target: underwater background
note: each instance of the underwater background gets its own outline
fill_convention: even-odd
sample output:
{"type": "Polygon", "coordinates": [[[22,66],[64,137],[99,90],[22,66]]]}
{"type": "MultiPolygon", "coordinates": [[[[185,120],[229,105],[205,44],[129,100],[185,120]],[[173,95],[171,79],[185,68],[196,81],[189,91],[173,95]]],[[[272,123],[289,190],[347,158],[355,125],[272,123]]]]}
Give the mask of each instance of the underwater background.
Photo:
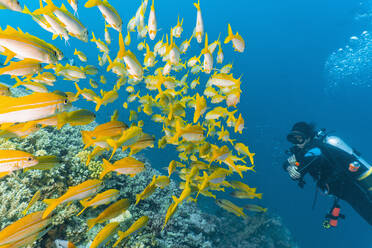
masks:
{"type": "MultiPolygon", "coordinates": [[[[248,173],[243,181],[263,192],[263,199],[256,202],[268,208],[268,211],[280,217],[299,247],[305,248],[316,247],[368,247],[372,245],[370,240],[371,228],[347,203],[341,202],[342,211],[346,216],[335,229],[327,230],[322,227],[324,216],[329,210],[332,204],[332,198],[319,194],[315,209],[311,209],[313,202],[315,186],[311,178],[307,178],[305,188],[301,189],[293,182],[282,168],[282,163],[286,158],[284,151],[290,147],[285,138],[292,125],[298,121],[314,121],[318,126],[332,131],[358,150],[367,161],[372,161],[371,145],[372,101],[372,1],[328,0],[298,1],[294,0],[274,1],[243,1],[201,0],[205,28],[211,41],[216,39],[221,31],[225,37],[227,23],[231,23],[232,27],[240,33],[246,42],[246,51],[241,54],[225,48],[225,61],[233,61],[235,75],[242,75],[242,96],[238,107],[245,120],[245,129],[239,140],[249,146],[255,154],[256,173],[248,173]]],[[[192,5],[193,1],[180,1],[156,0],[158,27],[162,29],[159,36],[176,24],[178,14],[185,19],[183,26],[185,33],[190,34],[195,24],[195,9],[192,5]]],[[[4,10],[1,14],[1,28],[11,25],[33,34],[38,31],[38,37],[50,42],[50,34],[43,30],[27,16],[4,10]]],[[[148,160],[152,167],[161,171],[177,153],[168,146],[165,150],[154,148],[141,152],[148,160]]],[[[90,31],[94,31],[97,36],[103,37],[103,18],[97,9],[86,9],[81,6],[79,10],[79,18],[90,31]]],[[[65,57],[73,57],[74,48],[84,51],[88,57],[88,61],[96,61],[97,52],[94,43],[83,43],[75,39],[70,40],[70,50],[59,38],[52,43],[63,49],[65,57]]],[[[114,109],[119,109],[120,120],[128,120],[129,114],[122,106],[122,101],[118,101],[100,109],[95,120],[99,123],[108,122],[114,109]]],[[[111,1],[126,23],[138,7],[140,1],[111,1]]],[[[209,213],[216,213],[220,211],[212,199],[200,197],[197,207],[209,213]]],[[[155,126],[148,117],[144,116],[144,129],[147,133],[155,134],[161,131],[161,125],[155,126]]],[[[65,82],[57,84],[56,88],[65,91],[75,91],[73,83],[65,82]]],[[[74,103],[74,106],[94,110],[94,105],[82,100],[74,103]]],[[[31,9],[36,9],[39,3],[28,1],[20,4],[25,4],[31,9]]],[[[191,54],[203,47],[195,42],[190,46],[191,54]]],[[[88,87],[88,82],[80,82],[79,87],[88,87]]],[[[235,199],[229,199],[238,205],[245,203],[235,199]]],[[[109,84],[103,85],[107,90],[113,86],[109,84]]],[[[126,91],[119,95],[119,99],[124,98],[126,91]]]]}

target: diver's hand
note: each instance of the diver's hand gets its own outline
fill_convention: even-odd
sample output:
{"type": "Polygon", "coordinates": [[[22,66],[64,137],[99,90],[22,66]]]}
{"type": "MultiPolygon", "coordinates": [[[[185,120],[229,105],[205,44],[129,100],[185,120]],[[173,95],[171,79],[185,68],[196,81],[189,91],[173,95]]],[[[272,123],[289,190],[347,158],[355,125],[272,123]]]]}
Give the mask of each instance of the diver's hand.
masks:
{"type": "Polygon", "coordinates": [[[290,166],[295,166],[296,162],[296,158],[294,154],[287,159],[287,160],[290,166]]]}
{"type": "Polygon", "coordinates": [[[288,170],[289,175],[292,179],[297,180],[300,178],[301,178],[301,173],[299,172],[298,171],[296,166],[295,165],[291,165],[287,167],[287,172],[288,170]]]}

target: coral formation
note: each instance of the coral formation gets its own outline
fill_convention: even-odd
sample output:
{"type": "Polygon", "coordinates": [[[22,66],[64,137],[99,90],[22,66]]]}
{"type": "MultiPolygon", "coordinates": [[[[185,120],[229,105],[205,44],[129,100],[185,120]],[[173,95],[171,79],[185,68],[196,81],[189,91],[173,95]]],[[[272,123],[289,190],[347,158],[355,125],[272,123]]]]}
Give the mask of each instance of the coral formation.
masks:
{"type": "MultiPolygon", "coordinates": [[[[163,189],[158,188],[151,196],[135,205],[136,195],[142,192],[152,179],[153,175],[160,175],[160,172],[151,167],[147,160],[139,154],[136,158],[144,162],[146,167],[145,171],[133,177],[111,173],[105,179],[103,190],[115,188],[120,190],[120,198],[127,198],[133,203],[128,210],[111,221],[121,221],[120,230],[126,230],[136,220],[142,216],[149,216],[149,222],[144,229],[124,240],[118,247],[140,248],[145,247],[199,248],[258,247],[274,247],[279,248],[296,247],[289,232],[283,225],[279,217],[272,217],[266,214],[252,215],[244,220],[218,208],[216,215],[203,212],[195,203],[186,202],[179,206],[177,211],[167,224],[166,228],[162,230],[165,214],[172,200],[171,196],[180,194],[181,190],[177,188],[177,183],[173,181],[163,189]]],[[[92,177],[96,177],[100,173],[102,157],[109,157],[111,153],[105,152],[92,160],[88,166],[84,165],[91,149],[82,150],[84,145],[81,139],[80,130],[92,130],[97,124],[93,123],[83,127],[73,127],[66,125],[60,131],[53,128],[43,128],[23,139],[14,138],[9,140],[0,139],[0,149],[17,149],[26,151],[38,156],[47,155],[54,155],[60,158],[61,164],[49,170],[28,170],[27,172],[17,171],[5,177],[0,180],[0,229],[22,217],[22,212],[37,190],[41,190],[41,199],[56,198],[65,193],[69,186],[74,186],[92,177]]],[[[91,243],[95,236],[107,223],[98,224],[89,231],[86,222],[89,218],[94,218],[107,206],[100,206],[94,209],[90,208],[77,218],[76,214],[83,208],[77,200],[70,205],[63,204],[58,206],[53,217],[52,229],[40,240],[33,247],[53,247],[55,239],[69,240],[79,247],[84,248],[91,243]]],[[[47,207],[42,201],[38,201],[30,209],[28,213],[43,210],[47,207]]],[[[127,156],[127,152],[117,152],[111,161],[115,161],[127,156]]],[[[117,234],[106,246],[110,248],[117,238],[117,234]]]]}
{"type": "MultiPolygon", "coordinates": [[[[193,203],[183,203],[170,221],[165,229],[161,230],[164,221],[164,217],[171,200],[171,196],[181,194],[174,181],[164,189],[156,189],[155,193],[148,198],[139,202],[136,206],[132,205],[123,216],[119,216],[123,221],[120,226],[123,231],[140,217],[146,215],[150,217],[148,225],[140,232],[133,235],[121,244],[121,247],[176,247],[181,248],[194,247],[294,247],[289,234],[283,226],[279,218],[271,218],[264,215],[253,216],[243,221],[223,211],[223,217],[218,217],[204,213],[193,203]]],[[[68,187],[85,181],[92,175],[92,171],[85,165],[84,158],[88,152],[82,151],[83,145],[80,135],[81,127],[64,126],[59,132],[52,128],[45,128],[23,139],[2,140],[2,144],[6,144],[7,148],[11,147],[40,155],[57,155],[62,161],[60,165],[50,170],[30,170],[26,172],[18,171],[0,180],[0,215],[2,228],[22,217],[22,212],[33,195],[37,190],[41,191],[42,199],[58,197],[64,193],[68,187]]],[[[97,216],[105,207],[87,210],[84,214],[78,217],[74,216],[82,209],[77,201],[67,207],[63,205],[59,206],[53,218],[53,228],[40,242],[41,247],[56,239],[70,240],[80,247],[85,247],[105,224],[98,224],[87,233],[86,220],[97,216]]],[[[120,198],[128,198],[134,204],[136,194],[140,193],[151,180],[153,175],[161,174],[146,163],[146,170],[135,177],[113,174],[105,180],[105,186],[104,190],[112,188],[120,189],[120,198]]],[[[45,204],[40,201],[31,207],[29,213],[45,209],[45,204]]],[[[113,161],[126,156],[124,152],[119,152],[114,156],[113,161]]],[[[97,164],[101,157],[98,157],[90,163],[97,164]]],[[[91,129],[95,124],[85,127],[91,129]]],[[[103,156],[110,155],[103,152],[103,156]]],[[[115,241],[115,236],[110,245],[115,241]]]]}

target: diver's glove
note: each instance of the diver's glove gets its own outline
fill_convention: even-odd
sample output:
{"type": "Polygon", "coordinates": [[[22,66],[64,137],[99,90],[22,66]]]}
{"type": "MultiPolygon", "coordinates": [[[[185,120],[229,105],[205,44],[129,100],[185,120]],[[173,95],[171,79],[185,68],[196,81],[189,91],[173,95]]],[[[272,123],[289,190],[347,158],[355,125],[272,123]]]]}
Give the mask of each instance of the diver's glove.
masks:
{"type": "Polygon", "coordinates": [[[301,178],[301,173],[299,172],[298,171],[296,166],[295,165],[291,165],[287,167],[287,172],[288,170],[289,175],[293,180],[297,180],[301,178]]]}
{"type": "Polygon", "coordinates": [[[296,164],[296,158],[294,154],[290,156],[287,160],[290,166],[295,166],[296,164]]]}

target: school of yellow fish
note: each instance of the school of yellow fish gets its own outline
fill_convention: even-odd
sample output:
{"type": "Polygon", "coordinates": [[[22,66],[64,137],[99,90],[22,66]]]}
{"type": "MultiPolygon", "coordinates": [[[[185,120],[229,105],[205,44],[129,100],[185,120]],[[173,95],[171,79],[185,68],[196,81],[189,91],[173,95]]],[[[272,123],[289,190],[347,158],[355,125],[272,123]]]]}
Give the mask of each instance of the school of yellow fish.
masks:
{"type": "MultiPolygon", "coordinates": [[[[192,35],[182,39],[183,29],[183,19],[178,18],[177,24],[157,41],[158,31],[154,0],[149,10],[147,26],[145,20],[148,0],[143,0],[124,31],[122,18],[112,5],[105,0],[89,0],[84,3],[85,8],[98,8],[104,19],[104,40],[99,39],[93,32],[90,40],[87,30],[78,18],[78,0],[68,0],[70,11],[63,3],[59,8],[50,0],[40,0],[40,8],[31,11],[26,6],[22,8],[17,0],[0,0],[0,8],[25,13],[44,30],[51,32],[53,40],[59,37],[65,40],[67,49],[73,49],[74,55],[86,66],[78,66],[61,62],[64,56],[61,50],[50,43],[24,31],[10,26],[0,30],[0,54],[6,57],[4,67],[0,68],[0,75],[9,75],[14,81],[13,87],[23,86],[33,93],[22,97],[13,97],[7,85],[0,84],[0,138],[23,138],[46,126],[52,126],[59,129],[66,125],[86,125],[95,120],[95,113],[88,110],[68,111],[70,104],[81,97],[94,103],[96,111],[120,98],[119,89],[123,87],[129,95],[124,102],[122,111],[128,111],[130,126],[119,120],[117,110],[108,122],[97,126],[93,131],[81,131],[84,149],[93,148],[86,163],[105,150],[112,151],[110,156],[102,161],[102,172],[98,179],[91,179],[70,188],[58,199],[44,199],[40,192],[36,192],[24,212],[24,217],[0,231],[0,247],[22,247],[32,243],[47,233],[52,222],[53,212],[57,206],[79,199],[83,209],[77,215],[81,214],[87,209],[113,203],[95,218],[87,221],[90,230],[96,223],[103,223],[119,215],[128,209],[131,204],[128,199],[119,199],[119,190],[112,189],[99,193],[106,175],[111,172],[133,176],[145,170],[144,163],[131,156],[144,149],[154,147],[155,137],[142,131],[143,121],[138,119],[142,113],[150,116],[153,122],[162,124],[163,136],[157,140],[158,148],[164,148],[168,145],[175,145],[180,157],[169,162],[168,176],[156,175],[144,191],[136,196],[136,204],[150,196],[158,188],[162,189],[169,184],[171,175],[176,171],[181,179],[180,188],[183,192],[178,196],[172,196],[173,201],[165,215],[163,229],[183,201],[197,201],[199,195],[216,198],[212,192],[231,188],[235,190],[231,195],[243,199],[261,198],[262,194],[242,182],[227,179],[235,172],[243,179],[243,172],[254,171],[254,153],[250,152],[247,146],[230,138],[229,130],[241,134],[244,128],[244,120],[237,108],[241,93],[241,79],[231,74],[232,64],[223,65],[224,57],[220,36],[216,41],[210,42],[204,26],[200,2],[194,3],[196,10],[196,23],[192,35]],[[71,48],[68,41],[72,38],[95,43],[98,51],[98,65],[118,77],[111,91],[98,91],[101,84],[107,83],[105,75],[99,75],[99,83],[92,78],[99,71],[97,67],[89,64],[84,52],[71,48]],[[75,82],[76,92],[49,91],[47,87],[53,87],[58,78],[75,82]],[[205,46],[196,56],[186,55],[193,39],[205,46]],[[41,198],[47,206],[45,210],[26,215],[29,208],[41,198]],[[143,53],[143,59],[139,59],[129,48],[134,34],[141,39],[136,53],[143,53]],[[128,150],[129,155],[121,160],[110,162],[117,149],[128,150]],[[118,50],[115,56],[111,50],[113,32],[118,38],[118,50]],[[205,74],[210,78],[205,82],[200,81],[200,74],[205,74]],[[91,88],[81,88],[81,81],[88,82],[91,88]],[[140,107],[130,108],[135,101],[140,107]],[[207,140],[218,141],[213,143],[207,140]]],[[[36,157],[23,151],[0,150],[0,177],[4,177],[16,170],[49,169],[58,164],[58,158],[51,156],[36,157]]],[[[114,247],[131,234],[145,226],[150,217],[144,216],[135,221],[125,232],[120,230],[118,222],[108,223],[97,235],[90,247],[98,247],[117,233],[119,237],[114,247]]],[[[231,43],[235,51],[242,53],[245,49],[245,42],[239,34],[232,31],[229,23],[224,44],[231,43]]],[[[245,216],[243,209],[224,199],[217,199],[215,204],[239,216],[245,216]]],[[[265,212],[265,208],[252,204],[244,207],[250,211],[265,212]]],[[[67,247],[75,247],[70,242],[67,247]]]]}

